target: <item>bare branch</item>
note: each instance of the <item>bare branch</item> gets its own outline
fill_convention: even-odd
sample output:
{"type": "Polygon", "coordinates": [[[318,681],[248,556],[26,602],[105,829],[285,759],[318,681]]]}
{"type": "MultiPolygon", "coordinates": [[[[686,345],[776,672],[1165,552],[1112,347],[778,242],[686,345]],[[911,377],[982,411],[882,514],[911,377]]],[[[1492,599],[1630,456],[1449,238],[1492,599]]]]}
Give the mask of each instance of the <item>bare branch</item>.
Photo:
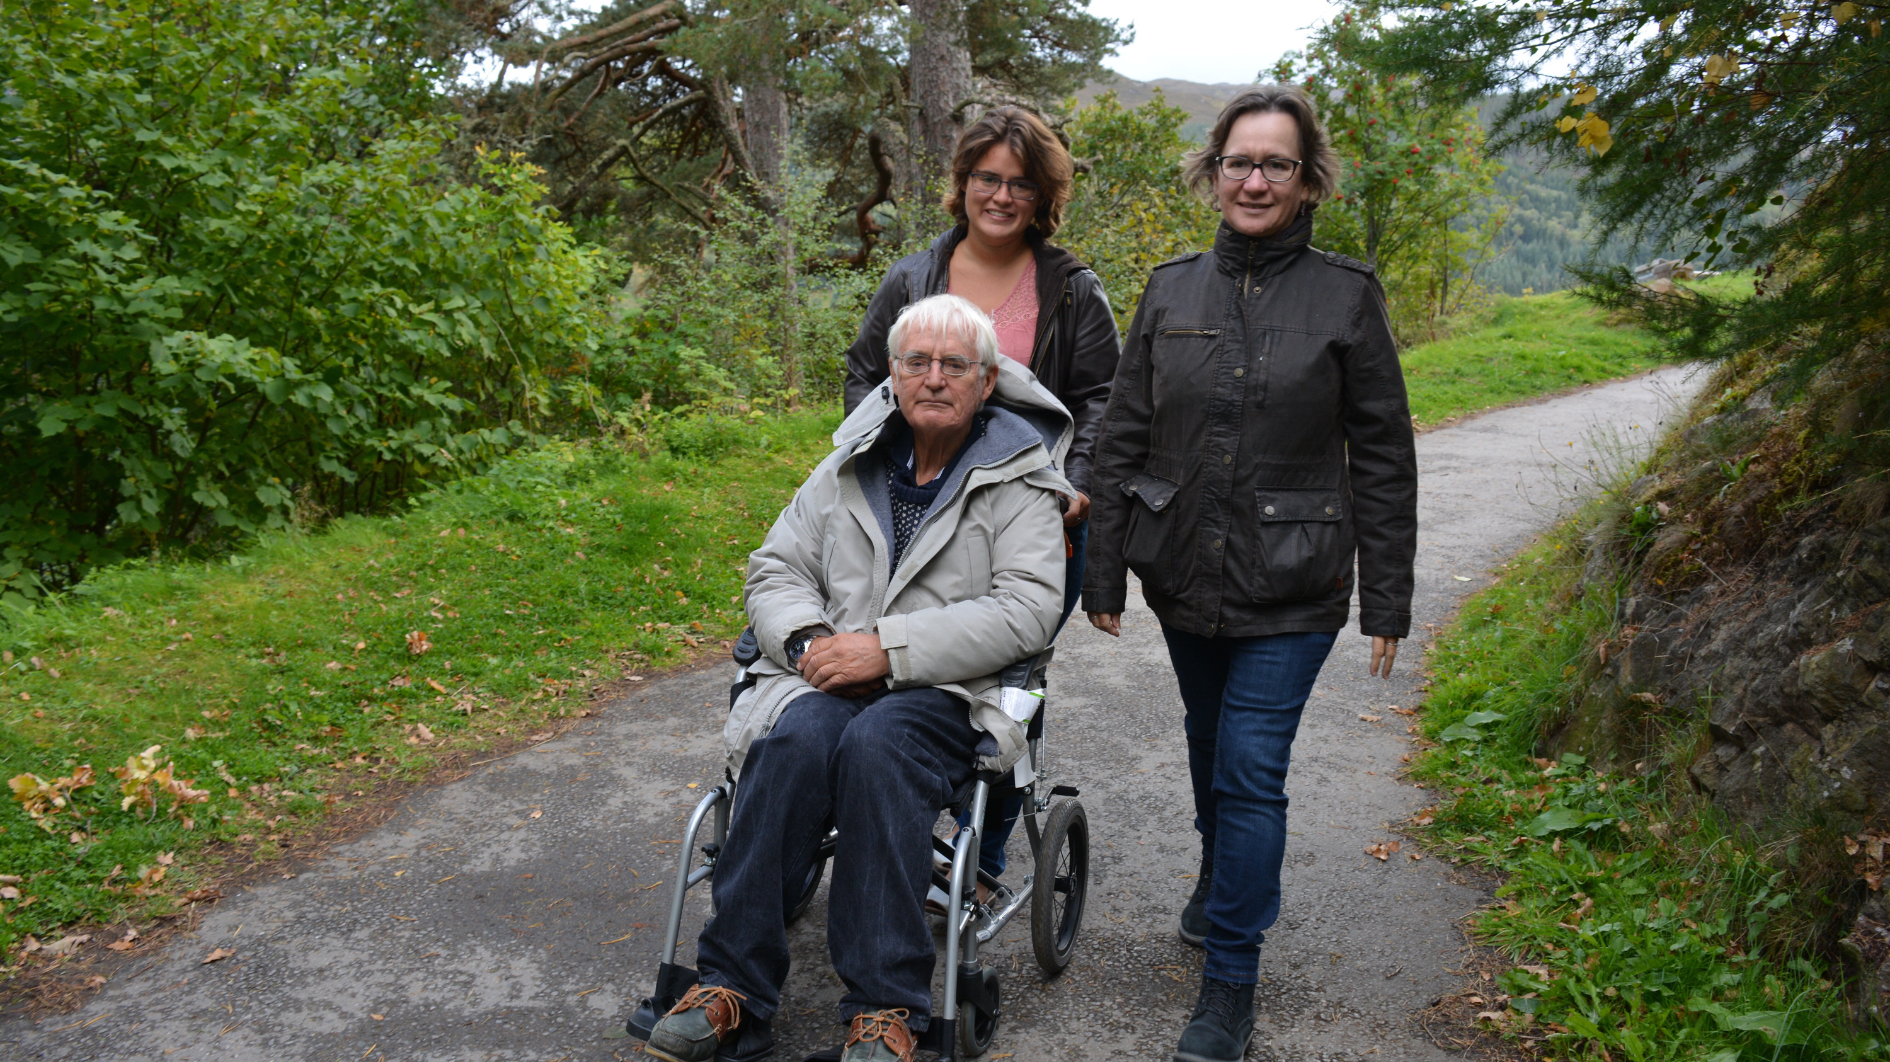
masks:
{"type": "Polygon", "coordinates": [[[889,201],[893,175],[891,163],[886,154],[881,136],[876,131],[869,134],[868,140],[869,156],[877,172],[878,179],[875,190],[855,208],[855,217],[861,243],[856,252],[845,260],[852,267],[859,268],[866,264],[882,230],[882,226],[872,217],[871,212],[879,204],[889,201]]]}
{"type": "Polygon", "coordinates": [[[547,61],[555,55],[559,55],[606,40],[631,29],[642,22],[681,6],[677,0],[663,0],[661,2],[637,12],[614,24],[582,34],[553,42],[546,47],[542,61],[547,61]]]}

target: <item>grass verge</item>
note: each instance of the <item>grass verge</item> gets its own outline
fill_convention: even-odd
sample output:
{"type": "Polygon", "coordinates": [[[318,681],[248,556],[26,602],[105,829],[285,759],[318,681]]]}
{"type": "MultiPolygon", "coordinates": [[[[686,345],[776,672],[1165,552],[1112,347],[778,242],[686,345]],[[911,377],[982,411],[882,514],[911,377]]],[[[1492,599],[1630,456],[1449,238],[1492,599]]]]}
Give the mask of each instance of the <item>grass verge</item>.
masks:
{"type": "Polygon", "coordinates": [[[494,471],[417,499],[403,516],[338,520],[320,533],[277,536],[214,562],[134,563],[94,575],[69,594],[0,620],[0,776],[12,779],[13,799],[0,812],[0,954],[23,955],[29,939],[73,924],[166,914],[233,860],[267,861],[323,816],[373,798],[377,785],[422,777],[442,752],[514,739],[569,708],[564,695],[630,670],[676,662],[739,631],[745,560],[808,471],[828,450],[837,410],[750,421],[700,417],[668,426],[657,454],[645,457],[606,442],[552,447],[511,457],[494,471]]]}
{"type": "Polygon", "coordinates": [[[1645,371],[1661,364],[1657,338],[1638,326],[1610,323],[1605,312],[1588,305],[1569,291],[1497,300],[1487,323],[1458,335],[1413,347],[1401,356],[1413,417],[1422,428],[1493,408],[1645,371]]]}
{"type": "Polygon", "coordinates": [[[1474,932],[1513,960],[1480,1022],[1553,1057],[1604,1061],[1890,1059],[1883,1037],[1854,1032],[1824,962],[1803,950],[1801,908],[1817,908],[1793,893],[1792,852],[1757,847],[1726,830],[1686,792],[1683,763],[1643,762],[1628,777],[1596,773],[1577,755],[1553,761],[1533,757],[1538,735],[1576,695],[1597,641],[1613,625],[1613,592],[1582,587],[1582,535],[1592,520],[1577,518],[1560,527],[1502,568],[1495,584],[1469,599],[1427,658],[1432,681],[1421,730],[1436,746],[1416,759],[1413,775],[1451,797],[1413,822],[1433,848],[1501,874],[1500,904],[1479,913],[1474,932]]]}

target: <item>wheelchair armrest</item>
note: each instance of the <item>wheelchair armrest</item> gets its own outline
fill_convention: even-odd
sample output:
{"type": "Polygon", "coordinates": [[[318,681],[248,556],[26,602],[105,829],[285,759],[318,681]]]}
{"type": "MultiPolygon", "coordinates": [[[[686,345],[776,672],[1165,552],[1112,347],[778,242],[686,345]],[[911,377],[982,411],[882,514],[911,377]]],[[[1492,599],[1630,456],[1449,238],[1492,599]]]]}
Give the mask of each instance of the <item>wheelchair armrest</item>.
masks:
{"type": "Polygon", "coordinates": [[[762,654],[753,626],[746,627],[733,648],[732,655],[736,663],[744,668],[750,667],[758,661],[762,654]]]}
{"type": "Polygon", "coordinates": [[[999,671],[1000,686],[1008,688],[1023,689],[1027,688],[1033,673],[1048,665],[1054,653],[1054,647],[1047,647],[1041,653],[1019,660],[999,671]]]}

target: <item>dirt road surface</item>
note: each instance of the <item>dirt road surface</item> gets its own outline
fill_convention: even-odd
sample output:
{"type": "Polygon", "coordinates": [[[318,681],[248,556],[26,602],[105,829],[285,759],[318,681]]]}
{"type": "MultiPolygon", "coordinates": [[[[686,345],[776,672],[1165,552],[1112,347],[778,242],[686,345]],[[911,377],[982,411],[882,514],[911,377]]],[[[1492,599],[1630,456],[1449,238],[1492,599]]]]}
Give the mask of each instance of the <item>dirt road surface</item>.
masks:
{"type": "MultiPolygon", "coordinates": [[[[192,935],[119,974],[78,1012],[0,1023],[0,1058],[24,1060],[428,1060],[579,1062],[636,1057],[621,1025],[654,973],[684,815],[721,773],[720,733],[730,666],[658,678],[559,739],[409,799],[394,819],[294,877],[242,890],[215,906],[192,935]],[[216,947],[235,954],[211,966],[200,961],[216,947]]],[[[1445,1059],[1412,1016],[1463,981],[1463,919],[1489,899],[1484,886],[1439,858],[1376,860],[1363,851],[1433,798],[1398,778],[1409,719],[1388,709],[1415,703],[1422,649],[1464,595],[1487,582],[1487,572],[1551,522],[1595,473],[1648,443],[1697,380],[1675,369],[1499,412],[1420,436],[1421,522],[1414,632],[1389,683],[1365,676],[1368,642],[1351,629],[1341,636],[1305,715],[1292,770],[1283,916],[1264,947],[1254,1059],[1445,1059]]],[[[1197,865],[1179,700],[1154,618],[1133,594],[1120,642],[1073,622],[1052,671],[1050,761],[1058,782],[1080,786],[1095,840],[1089,911],[1075,964],[1048,982],[1033,965],[1024,915],[986,952],[1004,971],[1005,1016],[991,1059],[1167,1059],[1194,999],[1201,953],[1178,942],[1174,927],[1197,865]]],[[[826,964],[824,895],[793,933],[797,959],[777,1025],[782,1062],[836,1042],[838,982],[826,964]]],[[[689,904],[684,962],[707,905],[701,888],[689,904]]],[[[1031,870],[1022,830],[1012,841],[1010,879],[1031,870]]]]}

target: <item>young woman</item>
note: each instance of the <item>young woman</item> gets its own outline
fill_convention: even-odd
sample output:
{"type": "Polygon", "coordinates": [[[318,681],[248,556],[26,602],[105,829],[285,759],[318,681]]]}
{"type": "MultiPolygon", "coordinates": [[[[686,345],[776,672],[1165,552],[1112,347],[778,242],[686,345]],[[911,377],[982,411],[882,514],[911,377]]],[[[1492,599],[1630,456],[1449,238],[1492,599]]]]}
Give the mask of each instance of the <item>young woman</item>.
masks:
{"type": "MultiPolygon", "coordinates": [[[[1076,491],[1064,515],[1068,557],[1064,619],[1074,607],[1080,593],[1090,504],[1090,466],[1120,351],[1114,318],[1098,276],[1071,253],[1050,243],[1070,196],[1074,166],[1067,149],[1038,116],[1021,107],[1005,106],[988,111],[963,132],[954,151],[950,189],[942,205],[958,222],[927,248],[894,262],[876,293],[847,356],[846,412],[888,379],[886,336],[902,307],[937,293],[963,296],[993,317],[1001,354],[1027,366],[1074,417],[1074,435],[1063,472],[1076,491]]],[[[991,800],[992,816],[983,833],[980,867],[995,878],[1005,869],[1004,848],[1021,806],[1021,794],[1012,791],[991,800]]]]}
{"type": "Polygon", "coordinates": [[[1154,270],[1132,325],[1095,458],[1092,542],[1082,595],[1093,625],[1118,635],[1130,568],[1162,626],[1182,695],[1202,859],[1198,886],[1181,919],[1181,937],[1207,949],[1200,1000],[1174,1057],[1179,1062],[1232,1062],[1243,1056],[1253,1028],[1253,996],[1263,935],[1278,918],[1287,806],[1284,783],[1301,711],[1337,634],[1347,623],[1355,569],[1361,632],[1373,639],[1371,669],[1389,675],[1398,640],[1408,633],[1416,533],[1416,455],[1404,384],[1380,285],[1368,265],[1311,247],[1314,205],[1333,191],[1336,164],[1312,105],[1294,86],[1266,85],[1241,91],[1222,109],[1205,149],[1191,156],[1187,175],[1224,216],[1212,250],[1182,256],[1154,270]]]}

